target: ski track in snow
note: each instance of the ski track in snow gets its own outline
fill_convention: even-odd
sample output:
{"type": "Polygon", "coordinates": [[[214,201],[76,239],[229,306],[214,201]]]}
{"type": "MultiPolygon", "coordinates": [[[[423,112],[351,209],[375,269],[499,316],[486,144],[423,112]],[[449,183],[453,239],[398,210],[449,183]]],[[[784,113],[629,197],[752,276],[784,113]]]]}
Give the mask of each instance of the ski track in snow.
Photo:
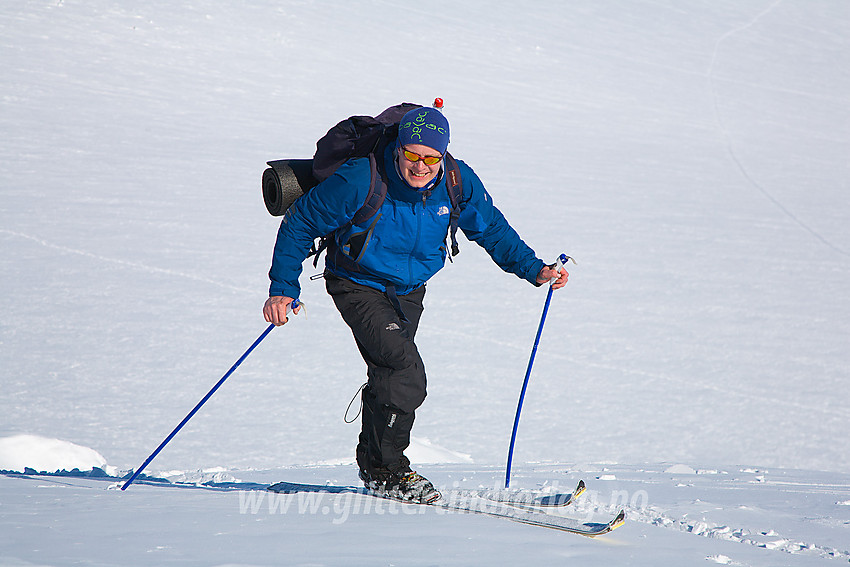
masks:
{"type": "MultiPolygon", "coordinates": [[[[571,509],[585,514],[588,520],[595,514],[603,515],[610,514],[621,508],[625,508],[627,521],[633,521],[710,539],[723,540],[772,551],[850,561],[850,549],[815,543],[816,539],[811,536],[804,538],[790,536],[768,523],[773,515],[768,513],[758,519],[764,525],[745,527],[742,523],[732,521],[721,523],[707,519],[705,513],[693,510],[678,514],[671,511],[669,505],[650,504],[648,493],[665,484],[684,486],[683,490],[692,490],[702,498],[710,498],[709,492],[702,493],[703,489],[723,492],[744,490],[751,484],[769,490],[780,487],[774,498],[781,502],[784,494],[823,495],[830,496],[850,494],[850,485],[843,483],[804,482],[779,480],[770,475],[767,479],[761,470],[741,469],[740,473],[756,475],[750,480],[739,478],[702,483],[684,480],[689,477],[704,480],[715,475],[727,473],[714,470],[694,472],[680,475],[666,470],[664,479],[653,478],[659,471],[637,470],[615,464],[611,469],[603,467],[607,474],[599,477],[617,481],[623,476],[624,484],[613,489],[607,502],[598,483],[591,483],[589,491],[571,509]],[[630,482],[639,479],[640,491],[617,489],[631,487],[630,482]],[[631,502],[625,501],[630,494],[631,502]],[[642,490],[644,498],[639,498],[642,490]],[[666,478],[668,471],[672,476],[666,478]]],[[[733,507],[701,501],[698,497],[684,508],[705,507],[715,514],[734,514],[733,507]]],[[[835,528],[839,526],[850,527],[850,522],[823,518],[813,515],[804,521],[835,528]]],[[[692,495],[680,496],[675,508],[682,508],[692,495]]],[[[750,506],[748,501],[742,508],[750,506]]],[[[733,562],[728,564],[747,565],[733,562]]]]}
{"type": "MultiPolygon", "coordinates": [[[[770,396],[762,392],[746,392],[741,385],[733,390],[716,385],[710,382],[700,382],[699,386],[704,389],[717,392],[726,397],[733,397],[758,402],[767,402],[799,410],[821,414],[825,413],[834,415],[838,417],[850,419],[850,409],[821,407],[770,396]]],[[[623,366],[579,360],[553,349],[545,351],[545,354],[538,352],[539,357],[553,358],[576,365],[619,373],[639,376],[667,381],[676,384],[681,384],[685,378],[667,374],[642,370],[623,366]]],[[[530,352],[531,345],[519,345],[514,342],[503,341],[484,335],[472,334],[450,329],[436,328],[432,329],[423,324],[424,329],[446,335],[457,336],[469,341],[480,341],[489,343],[501,348],[509,348],[513,350],[530,352]]]]}
{"type": "MultiPolygon", "coordinates": [[[[732,137],[722,115],[719,104],[720,97],[717,86],[717,80],[715,74],[715,66],[722,43],[737,34],[752,28],[758,21],[772,12],[784,1],[777,0],[745,24],[728,31],[719,37],[715,43],[709,67],[706,75],[710,81],[715,117],[718,125],[726,141],[727,150],[738,171],[751,187],[755,188],[779,210],[801,228],[832,250],[844,256],[850,256],[850,254],[832,242],[806,223],[795,214],[753,177],[735,151],[732,137]]],[[[808,96],[808,93],[801,93],[808,96]]]]}
{"type": "Polygon", "coordinates": [[[136,262],[102,256],[86,251],[52,243],[37,237],[23,233],[6,229],[0,229],[0,232],[16,237],[26,239],[48,248],[60,251],[65,253],[78,255],[104,262],[140,270],[154,274],[160,274],[179,277],[210,284],[231,291],[243,293],[255,293],[256,289],[238,287],[215,280],[192,274],[169,269],[160,268],[136,262]]]}
{"type": "Polygon", "coordinates": [[[649,506],[641,509],[629,508],[627,512],[627,520],[637,521],[706,538],[730,541],[765,549],[793,554],[807,554],[825,558],[836,558],[850,562],[850,551],[842,550],[799,540],[795,538],[785,537],[771,529],[752,531],[748,529],[687,518],[671,516],[660,508],[649,506]]]}
{"type": "Polygon", "coordinates": [[[720,46],[725,40],[738,33],[747,30],[757,23],[760,19],[772,12],[775,8],[781,4],[784,0],[775,0],[772,4],[752,18],[749,22],[728,31],[721,35],[715,43],[707,73],[708,78],[712,78],[720,46]]]}

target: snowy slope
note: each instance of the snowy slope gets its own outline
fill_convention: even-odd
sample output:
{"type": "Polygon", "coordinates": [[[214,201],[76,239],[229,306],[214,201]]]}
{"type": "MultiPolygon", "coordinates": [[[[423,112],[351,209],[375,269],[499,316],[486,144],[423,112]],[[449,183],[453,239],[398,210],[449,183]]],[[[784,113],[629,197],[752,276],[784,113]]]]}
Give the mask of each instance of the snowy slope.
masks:
{"type": "MultiPolygon", "coordinates": [[[[528,465],[514,479],[515,490],[549,494],[572,487],[578,479],[587,479],[590,489],[564,513],[585,521],[602,521],[625,507],[628,523],[610,534],[592,539],[484,516],[463,514],[429,506],[406,505],[348,492],[277,495],[262,488],[279,480],[345,487],[351,480],[350,466],[309,466],[260,471],[213,470],[166,474],[173,484],[138,481],[123,493],[115,480],[62,476],[0,475],[0,497],[7,511],[0,519],[0,565],[139,565],[162,564],[199,565],[463,565],[560,564],[566,560],[572,565],[694,565],[698,564],[803,566],[850,562],[847,540],[850,478],[847,474],[746,468],[700,469],[679,465],[528,465]]],[[[458,487],[494,489],[502,487],[502,467],[444,464],[429,467],[430,476],[445,495],[458,487]]],[[[498,510],[495,504],[478,503],[485,509],[498,510]]]]}
{"type": "MultiPolygon", "coordinates": [[[[121,471],[136,467],[265,328],[260,313],[277,222],[263,208],[258,182],[267,159],[311,156],[315,139],[342,116],[375,112],[402,100],[426,103],[441,95],[453,130],[452,152],[473,166],[513,225],[544,259],[564,251],[577,259],[569,284],[554,299],[525,404],[514,467],[530,486],[555,480],[555,472],[618,467],[674,525],[700,507],[664,512],[719,490],[720,525],[770,532],[828,549],[847,550],[850,409],[847,405],[850,332],[850,211],[849,6],[840,0],[659,3],[655,2],[438,2],[419,7],[383,2],[144,3],[53,1],[3,3],[0,15],[0,438],[25,434],[77,443],[121,471]],[[813,519],[781,530],[772,513],[791,498],[785,488],[765,491],[762,483],[724,484],[722,475],[696,475],[695,492],[648,488],[649,474],[677,463],[741,477],[741,470],[767,470],[802,487],[792,517],[813,519]],[[732,494],[755,510],[753,528],[725,515],[734,508],[732,494]],[[840,535],[821,538],[813,526],[823,523],[840,535]]],[[[257,470],[322,483],[325,469],[304,466],[333,462],[328,476],[349,484],[356,427],[343,424],[344,410],[365,374],[352,340],[319,283],[303,283],[308,316],[274,332],[155,461],[154,471],[257,470]]],[[[429,395],[414,429],[422,462],[454,462],[437,476],[487,470],[489,484],[503,466],[516,400],[546,291],[502,274],[474,244],[462,242],[462,255],[430,283],[419,341],[429,371],[429,395]]],[[[639,509],[634,522],[612,534],[628,545],[606,547],[544,534],[524,545],[525,529],[464,518],[415,524],[434,536],[485,540],[494,529],[503,545],[482,558],[517,559],[530,550],[548,564],[560,553],[585,554],[586,564],[634,561],[638,542],[643,564],[679,565],[717,555],[752,566],[823,560],[822,556],[699,540],[645,522],[639,509]]],[[[200,511],[205,517],[234,506],[187,494],[185,510],[150,487],[113,499],[95,489],[55,490],[68,524],[77,513],[98,514],[100,529],[120,531],[131,500],[153,515],[170,514],[176,535],[137,519],[128,531],[184,541],[166,549],[161,562],[275,563],[274,517],[258,531],[252,519],[233,514],[228,549],[262,548],[257,558],[215,559],[208,520],[191,533],[178,530],[200,511]]],[[[0,477],[3,519],[35,535],[55,502],[39,484],[0,477]]],[[[329,555],[291,561],[340,563],[344,545],[390,521],[366,517],[339,529],[317,517],[298,532],[329,555]],[[320,545],[337,534],[340,545],[320,545]]],[[[98,553],[38,556],[29,545],[2,535],[0,554],[20,563],[145,564],[98,553]]],[[[73,530],[47,542],[66,552],[78,537],[87,551],[94,543],[73,530]]],[[[443,555],[428,555],[423,564],[450,562],[443,555]]],[[[280,520],[297,528],[301,517],[280,520]]]]}

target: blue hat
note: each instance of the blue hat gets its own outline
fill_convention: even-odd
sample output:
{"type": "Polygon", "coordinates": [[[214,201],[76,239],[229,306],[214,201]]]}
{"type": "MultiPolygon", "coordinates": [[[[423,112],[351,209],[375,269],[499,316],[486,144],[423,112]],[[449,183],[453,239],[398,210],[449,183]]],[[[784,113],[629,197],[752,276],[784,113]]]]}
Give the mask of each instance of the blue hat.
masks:
{"type": "Polygon", "coordinates": [[[449,125],[447,120],[439,110],[429,107],[421,107],[408,111],[402,119],[399,125],[398,141],[402,146],[410,144],[422,144],[435,150],[441,154],[445,154],[449,141],[449,125]]]}

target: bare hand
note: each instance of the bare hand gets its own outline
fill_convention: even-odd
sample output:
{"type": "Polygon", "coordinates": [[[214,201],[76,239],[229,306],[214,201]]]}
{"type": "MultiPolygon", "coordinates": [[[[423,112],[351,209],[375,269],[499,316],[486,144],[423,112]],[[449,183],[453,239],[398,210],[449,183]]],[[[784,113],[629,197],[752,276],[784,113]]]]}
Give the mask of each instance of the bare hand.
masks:
{"type": "MultiPolygon", "coordinates": [[[[263,309],[264,318],[268,322],[278,326],[284,325],[288,321],[287,312],[294,299],[283,296],[271,296],[265,303],[263,309]]],[[[294,314],[298,314],[302,306],[299,304],[292,310],[294,314]]]]}
{"type": "Polygon", "coordinates": [[[548,282],[554,278],[558,278],[552,283],[552,289],[559,289],[563,287],[567,284],[569,274],[563,267],[558,270],[556,268],[556,264],[551,266],[545,266],[541,269],[536,278],[537,282],[542,285],[548,282]]]}

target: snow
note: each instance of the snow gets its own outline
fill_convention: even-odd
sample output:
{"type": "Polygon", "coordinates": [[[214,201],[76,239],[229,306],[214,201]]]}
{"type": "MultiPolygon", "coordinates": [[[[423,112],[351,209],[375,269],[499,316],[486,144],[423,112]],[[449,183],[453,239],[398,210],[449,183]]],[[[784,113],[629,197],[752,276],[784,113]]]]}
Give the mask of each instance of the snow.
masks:
{"type": "Polygon", "coordinates": [[[677,464],[667,468],[664,472],[666,473],[679,474],[686,474],[684,475],[692,474],[696,474],[696,471],[688,465],[681,464],[677,464]]]}
{"type": "MultiPolygon", "coordinates": [[[[267,159],[311,156],[315,140],[341,117],[376,112],[403,100],[425,103],[440,95],[453,128],[452,152],[475,168],[504,214],[542,257],[574,256],[569,285],[554,296],[525,400],[514,459],[512,489],[553,490],[586,479],[589,489],[574,512],[604,518],[613,502],[626,507],[627,525],[593,541],[500,520],[399,506],[394,513],[352,513],[358,502],[326,501],[316,512],[240,511],[240,499],[258,491],[189,489],[184,484],[293,482],[354,484],[353,453],[357,427],[343,422],[346,407],[365,376],[364,363],[320,283],[302,282],[309,315],[273,332],[153,462],[148,472],[173,483],[112,490],[114,478],[0,474],[0,565],[552,564],[597,565],[808,565],[850,562],[850,409],[847,404],[850,332],[850,122],[849,7],[841,0],[664,3],[649,0],[557,3],[443,2],[421,5],[263,0],[245,4],[53,0],[3,3],[0,14],[0,471],[103,470],[114,476],[136,468],[265,328],[260,313],[277,222],[264,209],[258,184],[267,159]]],[[[460,257],[430,282],[418,340],[429,374],[429,397],[417,415],[411,458],[440,487],[499,487],[518,395],[546,292],[500,272],[475,245],[462,240],[460,257]]]]}
{"type": "Polygon", "coordinates": [[[95,467],[103,469],[106,465],[106,459],[95,450],[62,440],[45,438],[33,435],[15,435],[10,437],[0,438],[0,470],[23,472],[28,468],[41,472],[54,472],[62,470],[90,470],[95,467]]]}

